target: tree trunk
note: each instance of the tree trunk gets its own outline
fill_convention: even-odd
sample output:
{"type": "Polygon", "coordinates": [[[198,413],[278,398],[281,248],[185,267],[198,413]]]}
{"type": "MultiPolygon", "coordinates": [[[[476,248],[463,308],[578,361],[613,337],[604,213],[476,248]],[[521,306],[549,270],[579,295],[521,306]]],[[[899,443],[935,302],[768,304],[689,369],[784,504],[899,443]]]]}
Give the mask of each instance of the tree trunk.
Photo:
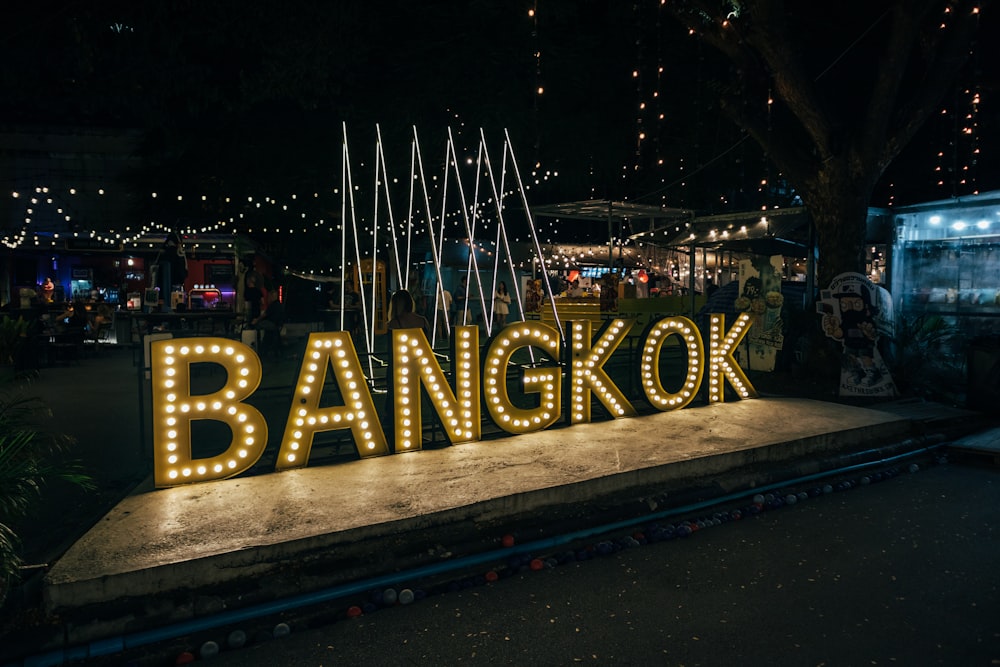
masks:
{"type": "Polygon", "coordinates": [[[859,184],[844,171],[836,170],[837,173],[821,172],[820,177],[809,183],[802,193],[803,199],[814,221],[817,237],[818,254],[817,289],[826,289],[834,277],[843,272],[864,272],[867,215],[872,187],[859,184]]]}

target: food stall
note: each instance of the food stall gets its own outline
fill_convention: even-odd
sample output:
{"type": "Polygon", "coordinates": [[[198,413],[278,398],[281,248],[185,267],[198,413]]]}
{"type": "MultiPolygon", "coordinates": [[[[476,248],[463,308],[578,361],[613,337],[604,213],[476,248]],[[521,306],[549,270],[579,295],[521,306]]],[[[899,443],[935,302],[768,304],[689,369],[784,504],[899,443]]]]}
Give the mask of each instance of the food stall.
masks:
{"type": "Polygon", "coordinates": [[[1000,191],[979,195],[898,208],[895,215],[896,239],[894,251],[895,269],[892,276],[892,291],[897,310],[907,318],[938,314],[969,338],[1000,336],[1000,191]]]}

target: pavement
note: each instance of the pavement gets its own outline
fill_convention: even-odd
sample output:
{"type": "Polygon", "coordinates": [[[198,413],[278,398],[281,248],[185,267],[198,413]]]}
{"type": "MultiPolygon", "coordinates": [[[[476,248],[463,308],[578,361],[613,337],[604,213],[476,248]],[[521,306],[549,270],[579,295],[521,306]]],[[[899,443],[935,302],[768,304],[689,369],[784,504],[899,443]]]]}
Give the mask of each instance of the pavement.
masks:
{"type": "MultiPolygon", "coordinates": [[[[94,473],[101,491],[91,495],[62,487],[21,530],[27,557],[38,573],[21,594],[25,608],[36,594],[35,621],[12,625],[18,634],[4,643],[13,656],[51,651],[298,594],[497,548],[502,536],[515,533],[536,538],[572,529],[597,517],[635,515],[674,503],[690,502],[944,444],[959,445],[967,455],[996,461],[1000,433],[984,414],[911,399],[865,407],[787,396],[771,396],[581,425],[364,460],[345,455],[338,445],[305,468],[277,473],[262,468],[247,476],[199,485],[156,490],[152,488],[142,366],[133,349],[121,347],[66,367],[44,368],[30,387],[51,402],[56,421],[79,440],[76,453],[94,473]]],[[[288,412],[288,387],[298,367],[293,360],[264,362],[265,384],[258,392],[280,426],[288,412]]],[[[281,427],[271,426],[272,436],[280,439],[281,427]]]]}

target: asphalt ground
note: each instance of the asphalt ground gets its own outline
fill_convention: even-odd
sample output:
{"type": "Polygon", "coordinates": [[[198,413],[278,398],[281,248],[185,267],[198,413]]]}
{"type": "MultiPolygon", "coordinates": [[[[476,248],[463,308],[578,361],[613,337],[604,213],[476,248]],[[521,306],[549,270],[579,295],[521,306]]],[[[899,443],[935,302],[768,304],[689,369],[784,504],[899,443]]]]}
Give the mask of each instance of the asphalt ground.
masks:
{"type": "Polygon", "coordinates": [[[219,665],[291,667],[370,664],[385,665],[734,665],[941,665],[963,667],[1000,664],[1000,576],[996,567],[1000,546],[1000,468],[957,463],[935,455],[911,471],[909,462],[896,468],[893,477],[833,477],[805,490],[814,492],[829,483],[833,489],[783,506],[766,503],[763,512],[734,520],[730,505],[672,519],[676,527],[703,519],[709,524],[685,537],[649,543],[639,530],[618,531],[556,552],[528,555],[543,564],[537,570],[523,558],[492,568],[500,576],[490,583],[487,567],[423,588],[424,582],[408,584],[417,601],[401,605],[403,585],[392,591],[397,602],[385,605],[385,590],[185,637],[132,652],[73,665],[168,665],[189,657],[219,665]],[[242,633],[246,643],[235,648],[228,642],[242,633]],[[350,618],[351,607],[365,608],[366,613],[350,618]],[[712,516],[723,516],[720,525],[710,525],[712,516]]]}

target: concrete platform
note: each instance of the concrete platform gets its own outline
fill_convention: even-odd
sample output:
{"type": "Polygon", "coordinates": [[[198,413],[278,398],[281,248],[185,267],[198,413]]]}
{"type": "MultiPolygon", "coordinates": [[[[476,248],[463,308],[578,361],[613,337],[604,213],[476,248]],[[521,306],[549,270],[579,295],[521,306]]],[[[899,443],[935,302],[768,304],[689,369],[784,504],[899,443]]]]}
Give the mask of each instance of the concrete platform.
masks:
{"type": "Polygon", "coordinates": [[[618,512],[647,510],[647,498],[709,496],[832,468],[835,462],[895,443],[916,448],[927,430],[906,414],[803,399],[761,398],[557,429],[533,434],[178,488],[137,492],[121,502],[55,563],[43,582],[47,612],[65,620],[61,641],[75,643],[192,617],[207,610],[228,609],[420,565],[443,557],[496,549],[501,535],[514,529],[535,536],[558,530],[613,507],[618,512]]]}
{"type": "Polygon", "coordinates": [[[960,458],[975,460],[992,465],[1000,465],[1000,428],[990,428],[985,430],[960,438],[949,444],[949,450],[960,458]]]}

